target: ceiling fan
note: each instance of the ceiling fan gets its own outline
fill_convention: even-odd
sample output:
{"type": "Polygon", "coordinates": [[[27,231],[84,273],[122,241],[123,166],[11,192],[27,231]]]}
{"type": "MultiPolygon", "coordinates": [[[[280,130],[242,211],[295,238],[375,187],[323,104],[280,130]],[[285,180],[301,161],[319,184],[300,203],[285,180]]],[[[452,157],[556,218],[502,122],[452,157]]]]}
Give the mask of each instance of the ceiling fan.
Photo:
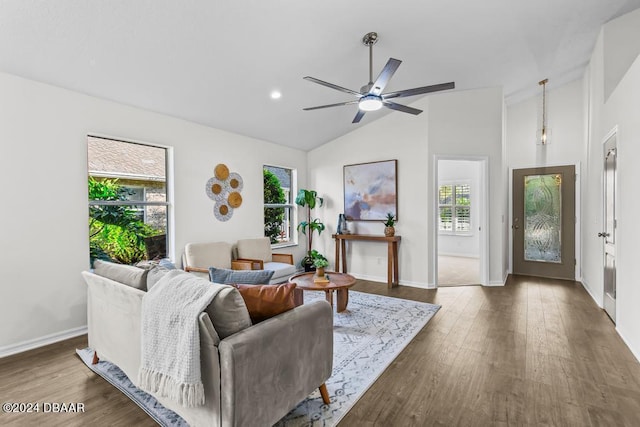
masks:
{"type": "Polygon", "coordinates": [[[374,82],[372,69],[373,55],[373,46],[378,40],[377,32],[370,32],[363,37],[362,42],[369,47],[369,83],[361,88],[360,92],[346,88],[308,76],[303,79],[355,96],[355,100],[320,106],[304,108],[303,110],[307,111],[346,105],[358,104],[358,112],[351,123],[359,123],[367,111],[374,111],[384,107],[394,110],[416,115],[422,112],[421,110],[396,103],[388,100],[395,98],[406,97],[451,89],[455,87],[456,83],[452,82],[386,93],[382,92],[402,62],[398,59],[390,58],[387,63],[374,82]]]}

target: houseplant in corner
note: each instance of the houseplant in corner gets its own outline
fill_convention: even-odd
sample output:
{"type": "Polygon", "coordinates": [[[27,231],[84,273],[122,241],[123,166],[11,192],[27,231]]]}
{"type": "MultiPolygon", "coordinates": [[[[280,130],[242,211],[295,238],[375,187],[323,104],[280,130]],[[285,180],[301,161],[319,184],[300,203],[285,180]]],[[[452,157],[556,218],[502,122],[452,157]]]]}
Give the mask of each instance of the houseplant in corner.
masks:
{"type": "Polygon", "coordinates": [[[305,271],[312,271],[314,257],[312,253],[313,234],[316,230],[319,236],[326,226],[321,222],[319,218],[311,219],[311,211],[317,206],[323,206],[323,198],[319,197],[315,190],[300,189],[298,193],[295,201],[297,205],[307,208],[306,220],[302,221],[298,224],[297,229],[307,236],[308,240],[307,251],[307,256],[304,257],[301,264],[305,269],[305,271]]]}
{"type": "Polygon", "coordinates": [[[394,226],[396,221],[396,217],[393,213],[389,212],[388,214],[387,212],[386,220],[383,222],[385,226],[384,233],[386,237],[391,237],[395,235],[395,230],[394,226]]]}

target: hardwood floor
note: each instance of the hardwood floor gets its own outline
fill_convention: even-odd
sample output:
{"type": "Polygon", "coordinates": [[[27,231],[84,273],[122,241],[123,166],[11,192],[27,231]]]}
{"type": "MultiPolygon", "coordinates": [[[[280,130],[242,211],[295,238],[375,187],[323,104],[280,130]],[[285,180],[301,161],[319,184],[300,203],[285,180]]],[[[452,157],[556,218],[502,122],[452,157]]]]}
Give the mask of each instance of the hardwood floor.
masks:
{"type": "MultiPolygon", "coordinates": [[[[387,289],[386,284],[358,281],[353,290],[441,304],[442,308],[365,394],[341,422],[339,426],[490,426],[494,425],[615,426],[640,426],[640,365],[616,333],[611,322],[578,283],[513,275],[505,287],[488,288],[473,286],[428,290],[406,287],[387,289]]],[[[156,425],[145,413],[112,386],[85,367],[73,350],[87,346],[86,337],[80,337],[0,360],[0,402],[84,402],[85,412],[81,414],[0,414],[0,425],[19,426],[45,425],[50,426],[152,426],[156,425]]]]}
{"type": "Polygon", "coordinates": [[[341,422],[339,426],[487,426],[498,425],[609,426],[640,426],[640,365],[614,330],[614,326],[579,283],[511,275],[505,287],[464,287],[423,290],[401,287],[389,290],[373,283],[359,283],[353,289],[385,295],[441,304],[442,308],[368,391],[341,422]]]}

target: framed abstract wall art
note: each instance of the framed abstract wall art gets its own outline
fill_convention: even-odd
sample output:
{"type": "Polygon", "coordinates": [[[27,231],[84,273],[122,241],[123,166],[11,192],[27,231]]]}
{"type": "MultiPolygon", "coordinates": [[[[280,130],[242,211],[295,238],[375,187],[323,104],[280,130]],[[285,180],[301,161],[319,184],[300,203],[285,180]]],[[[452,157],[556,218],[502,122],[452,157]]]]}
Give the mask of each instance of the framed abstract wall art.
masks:
{"type": "Polygon", "coordinates": [[[343,169],[344,191],[344,211],[347,219],[355,221],[376,221],[386,219],[388,213],[392,213],[397,219],[397,160],[382,161],[349,165],[345,165],[343,169]]]}

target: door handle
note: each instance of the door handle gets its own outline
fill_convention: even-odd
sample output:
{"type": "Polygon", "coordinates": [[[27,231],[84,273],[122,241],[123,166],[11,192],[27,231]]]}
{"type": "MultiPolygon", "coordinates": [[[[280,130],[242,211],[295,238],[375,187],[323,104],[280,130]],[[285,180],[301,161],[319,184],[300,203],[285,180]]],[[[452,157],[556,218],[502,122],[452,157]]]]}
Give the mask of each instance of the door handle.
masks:
{"type": "Polygon", "coordinates": [[[519,226],[518,225],[514,225],[513,228],[515,229],[519,229],[519,226]]]}
{"type": "Polygon", "coordinates": [[[604,232],[599,232],[598,235],[598,237],[609,237],[610,235],[610,233],[604,232]]]}

